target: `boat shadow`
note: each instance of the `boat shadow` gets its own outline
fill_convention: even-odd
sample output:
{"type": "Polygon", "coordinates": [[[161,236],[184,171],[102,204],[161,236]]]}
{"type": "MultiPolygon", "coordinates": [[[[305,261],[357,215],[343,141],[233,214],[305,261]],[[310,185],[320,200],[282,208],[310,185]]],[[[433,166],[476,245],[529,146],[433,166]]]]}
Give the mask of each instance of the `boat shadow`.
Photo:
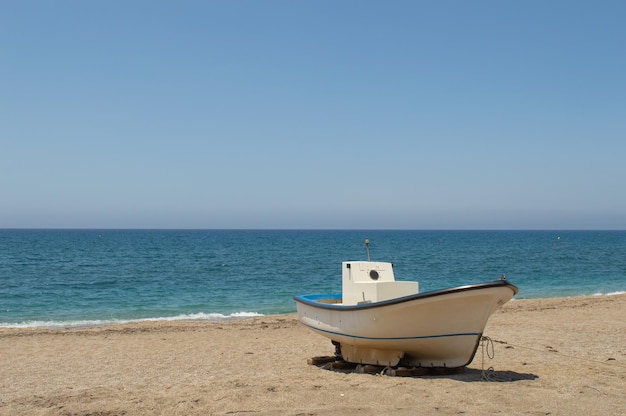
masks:
{"type": "Polygon", "coordinates": [[[511,382],[532,380],[536,380],[540,377],[531,373],[519,373],[514,371],[504,370],[497,371],[492,368],[485,370],[464,367],[456,368],[435,368],[415,367],[411,368],[401,367],[396,368],[372,365],[364,365],[337,360],[330,357],[317,357],[309,359],[308,363],[324,370],[343,373],[365,374],[396,377],[425,378],[448,378],[463,382],[511,382]]]}
{"type": "Polygon", "coordinates": [[[522,373],[506,370],[501,370],[497,371],[492,369],[487,370],[473,369],[466,369],[465,372],[459,374],[451,375],[450,378],[460,381],[467,382],[510,382],[535,380],[540,377],[531,373],[522,373]]]}

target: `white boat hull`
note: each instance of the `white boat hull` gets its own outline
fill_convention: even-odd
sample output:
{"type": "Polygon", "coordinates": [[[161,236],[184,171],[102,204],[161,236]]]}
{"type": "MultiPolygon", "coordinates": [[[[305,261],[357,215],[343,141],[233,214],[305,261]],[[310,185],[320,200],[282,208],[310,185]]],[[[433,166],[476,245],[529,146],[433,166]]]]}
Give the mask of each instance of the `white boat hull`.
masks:
{"type": "Polygon", "coordinates": [[[517,293],[517,287],[501,279],[493,282],[423,293],[377,302],[352,305],[333,304],[332,298],[339,300],[340,295],[309,295],[295,297],[299,318],[302,324],[340,345],[342,358],[346,361],[355,363],[390,366],[445,367],[449,368],[464,367],[472,361],[488,319],[493,312],[517,293]]]}

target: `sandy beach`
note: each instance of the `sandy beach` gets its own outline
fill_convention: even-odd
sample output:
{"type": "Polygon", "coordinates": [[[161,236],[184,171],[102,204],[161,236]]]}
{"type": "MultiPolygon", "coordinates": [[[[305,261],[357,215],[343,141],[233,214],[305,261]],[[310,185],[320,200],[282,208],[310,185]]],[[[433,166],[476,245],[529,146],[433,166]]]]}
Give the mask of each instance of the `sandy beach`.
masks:
{"type": "Polygon", "coordinates": [[[511,301],[491,317],[484,334],[493,340],[493,360],[481,347],[465,373],[445,376],[399,377],[331,371],[307,364],[307,358],[332,354],[334,349],[330,342],[300,326],[295,315],[268,316],[229,322],[149,322],[77,329],[0,329],[0,415],[7,415],[293,415],[470,414],[589,415],[593,414],[626,415],[626,295],[511,301]],[[484,380],[482,368],[494,367],[489,381],[484,380]]]}

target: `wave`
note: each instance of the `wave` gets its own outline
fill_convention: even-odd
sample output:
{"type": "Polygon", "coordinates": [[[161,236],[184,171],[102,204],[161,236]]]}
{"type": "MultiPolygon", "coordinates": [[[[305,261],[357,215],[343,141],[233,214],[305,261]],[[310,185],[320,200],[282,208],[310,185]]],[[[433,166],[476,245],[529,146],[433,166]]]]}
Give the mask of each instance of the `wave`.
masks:
{"type": "Polygon", "coordinates": [[[626,291],[614,291],[616,292],[604,293],[595,293],[591,296],[610,296],[621,295],[626,294],[626,291]]]}
{"type": "Polygon", "coordinates": [[[172,321],[193,320],[199,320],[216,322],[249,318],[263,316],[265,315],[255,312],[249,312],[241,311],[232,313],[227,315],[219,313],[202,313],[184,314],[168,317],[141,318],[135,319],[86,320],[54,321],[29,321],[18,323],[4,323],[0,322],[0,328],[41,328],[46,329],[69,328],[83,328],[116,324],[121,324],[143,322],[172,321]]]}

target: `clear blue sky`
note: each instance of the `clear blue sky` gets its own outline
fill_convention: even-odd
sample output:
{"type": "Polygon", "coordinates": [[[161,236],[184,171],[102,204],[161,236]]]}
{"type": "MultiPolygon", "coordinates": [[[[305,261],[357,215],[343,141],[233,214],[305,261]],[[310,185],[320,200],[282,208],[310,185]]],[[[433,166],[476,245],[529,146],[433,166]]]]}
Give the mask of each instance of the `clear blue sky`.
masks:
{"type": "Polygon", "coordinates": [[[153,228],[626,229],[626,1],[340,1],[232,1],[19,1],[0,1],[0,227],[153,228]]]}

